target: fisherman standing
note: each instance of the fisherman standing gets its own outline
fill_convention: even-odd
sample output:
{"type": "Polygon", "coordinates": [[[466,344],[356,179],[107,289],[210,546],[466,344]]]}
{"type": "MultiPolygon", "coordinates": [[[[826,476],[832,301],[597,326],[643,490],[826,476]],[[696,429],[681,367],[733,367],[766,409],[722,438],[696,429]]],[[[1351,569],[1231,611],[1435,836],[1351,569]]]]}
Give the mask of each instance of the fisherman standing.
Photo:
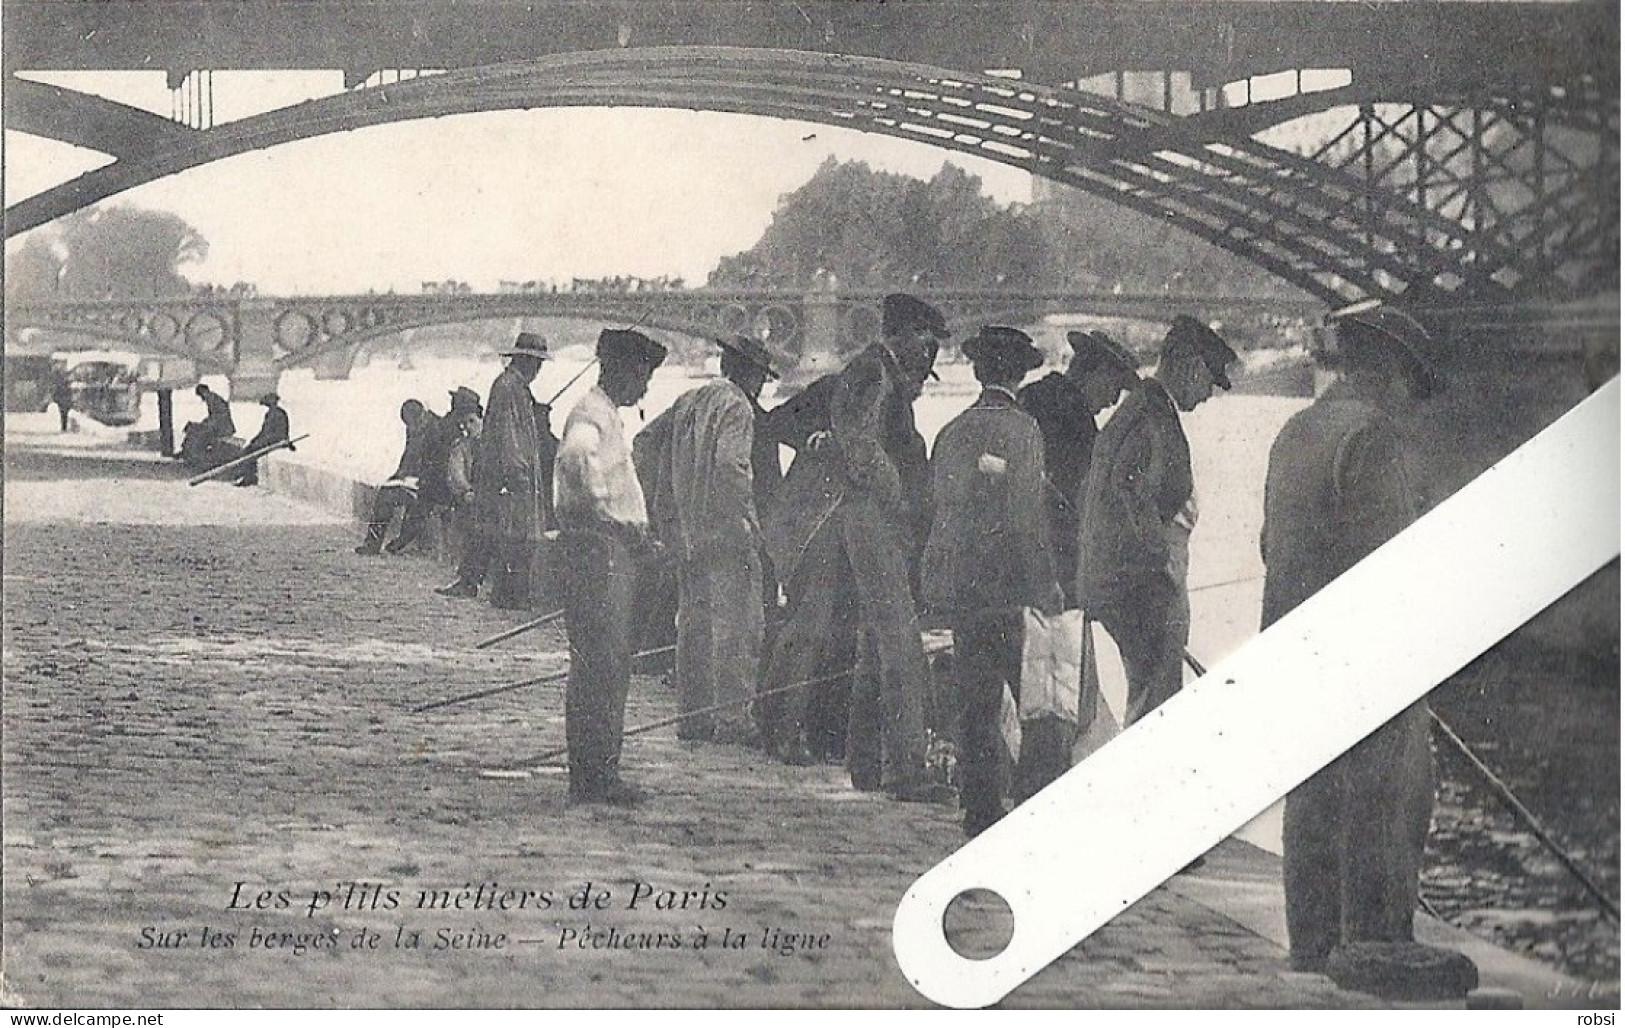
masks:
{"type": "MultiPolygon", "coordinates": [[[[551,485],[542,479],[535,403],[529,388],[549,356],[547,340],[537,334],[520,332],[512,345],[498,352],[510,359],[490,388],[476,460],[474,483],[473,531],[490,547],[492,567],[506,579],[500,597],[493,586],[493,602],[502,599],[502,605],[520,606],[529,593],[530,569],[546,528],[541,493],[551,485]]],[[[458,580],[437,590],[438,594],[461,598],[475,598],[480,584],[459,574],[458,580]]]]}
{"type": "MultiPolygon", "coordinates": [[[[862,351],[834,378],[829,403],[829,436],[804,474],[792,468],[780,516],[768,534],[773,561],[781,576],[808,576],[796,590],[802,598],[779,634],[761,684],[766,691],[816,677],[841,615],[850,613],[859,633],[859,669],[853,681],[847,743],[848,764],[854,785],[862,790],[882,790],[903,801],[934,801],[941,793],[929,780],[925,762],[925,704],[928,674],[911,587],[915,521],[904,487],[904,472],[912,472],[913,402],[930,368],[937,340],[948,334],[941,313],[916,297],[893,293],[883,302],[882,339],[862,351]],[[886,444],[901,440],[905,444],[895,457],[886,444]]],[[[770,708],[769,738],[782,759],[796,763],[810,762],[805,743],[806,691],[770,708]]]]}
{"type": "Polygon", "coordinates": [[[674,547],[680,585],[676,673],[682,712],[691,713],[718,704],[730,704],[712,715],[692,718],[679,727],[679,737],[756,746],[759,739],[748,708],[758,674],[763,630],[761,536],[755,500],[753,464],[755,401],[767,379],[775,376],[766,347],[756,339],[739,336],[722,341],[721,378],[679,396],[669,412],[670,428],[665,464],[673,511],[674,547]]]}
{"type": "Polygon", "coordinates": [[[1186,578],[1189,536],[1197,518],[1189,446],[1179,418],[1211,397],[1215,388],[1230,388],[1226,369],[1238,356],[1211,328],[1183,314],[1175,319],[1164,340],[1156,372],[1134,386],[1097,439],[1084,486],[1080,511],[1077,597],[1086,615],[1105,626],[1120,650],[1128,685],[1125,724],[1132,724],[1178,692],[1182,683],[1182,662],[1190,621],[1186,578]]]}
{"type": "Polygon", "coordinates": [[[625,707],[631,672],[631,618],[637,559],[650,549],[646,503],[631,460],[618,409],[635,404],[645,395],[651,375],[666,357],[667,349],[636,330],[605,329],[596,344],[600,370],[597,384],[583,396],[568,416],[558,454],[554,482],[554,505],[561,533],[568,634],[571,654],[566,697],[566,732],[569,751],[570,802],[636,805],[642,791],[620,779],[619,766],[625,707]]]}
{"type": "MultiPolygon", "coordinates": [[[[1324,356],[1339,376],[1311,405],[1287,421],[1270,450],[1262,546],[1266,568],[1262,621],[1266,629],[1410,524],[1420,514],[1417,495],[1407,474],[1405,446],[1394,418],[1435,393],[1440,386],[1423,355],[1428,335],[1404,313],[1369,302],[1333,314],[1336,348],[1324,356]]],[[[1420,868],[1435,798],[1426,702],[1419,700],[1289,794],[1283,822],[1283,870],[1292,969],[1320,972],[1336,949],[1364,943],[1365,960],[1382,960],[1394,944],[1410,944],[1420,868]]]]}
{"type": "MultiPolygon", "coordinates": [[[[1020,407],[1016,392],[1024,375],[1042,365],[1044,356],[1024,332],[1003,326],[985,328],[961,346],[984,390],[974,403],[946,425],[937,437],[931,458],[935,503],[934,524],[925,549],[922,574],[925,607],[946,616],[953,628],[955,677],[959,689],[961,794],[965,834],[974,837],[1005,815],[1000,785],[1000,714],[1005,689],[1020,698],[1025,607],[1058,615],[1065,603],[1052,559],[1049,516],[1045,504],[1045,448],[1038,424],[1020,407]]],[[[1024,740],[1020,763],[1032,760],[1024,740]]]]}
{"type": "MultiPolygon", "coordinates": [[[[1098,432],[1096,418],[1139,382],[1138,363],[1129,352],[1103,332],[1068,332],[1066,337],[1074,354],[1064,372],[1054,372],[1020,389],[1020,405],[1035,418],[1044,440],[1046,495],[1050,516],[1052,553],[1068,607],[1078,606],[1076,591],[1080,492],[1088,473],[1098,432]]],[[[1086,623],[1082,642],[1078,723],[1073,723],[1047,713],[1022,721],[1022,757],[1017,786],[1018,796],[1025,799],[1070,768],[1072,748],[1079,732],[1088,727],[1097,710],[1099,684],[1091,631],[1086,623]]]]}

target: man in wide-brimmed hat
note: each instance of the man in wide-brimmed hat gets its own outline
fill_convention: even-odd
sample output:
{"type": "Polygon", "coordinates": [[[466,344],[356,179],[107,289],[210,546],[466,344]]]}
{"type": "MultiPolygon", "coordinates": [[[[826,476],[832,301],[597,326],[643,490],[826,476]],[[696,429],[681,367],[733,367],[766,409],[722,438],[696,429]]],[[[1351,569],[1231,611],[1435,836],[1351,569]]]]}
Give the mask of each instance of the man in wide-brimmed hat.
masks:
{"type": "Polygon", "coordinates": [[[761,533],[755,495],[755,402],[767,380],[776,377],[771,356],[761,341],[743,335],[720,339],[722,377],[683,394],[634,441],[634,450],[654,448],[645,482],[653,485],[647,499],[655,530],[675,560],[679,587],[676,678],[682,712],[691,714],[723,704],[712,714],[697,714],[679,725],[678,738],[757,745],[758,737],[749,706],[758,673],[763,632],[761,533]]]}
{"type": "Polygon", "coordinates": [[[1130,725],[1175,694],[1182,685],[1182,660],[1190,626],[1186,576],[1189,537],[1196,520],[1195,495],[1188,442],[1178,414],[1194,410],[1218,388],[1230,388],[1227,368],[1238,356],[1211,328],[1191,317],[1180,314],[1166,333],[1155,374],[1136,383],[1097,438],[1081,497],[1077,597],[1087,616],[1102,623],[1118,645],[1129,686],[1125,722],[1130,725]]]}
{"type": "Polygon", "coordinates": [[[559,526],[564,568],[565,604],[571,656],[566,695],[566,724],[571,802],[631,805],[641,801],[641,791],[620,777],[620,757],[626,698],[630,682],[632,607],[639,562],[651,551],[646,503],[623,431],[617,408],[635,405],[646,393],[651,375],[667,356],[666,348],[635,329],[604,329],[598,341],[599,379],[569,413],[559,448],[554,479],[554,507],[559,526]]]}
{"type": "MultiPolygon", "coordinates": [[[[1424,329],[1405,313],[1369,301],[1330,315],[1336,345],[1320,356],[1338,377],[1311,405],[1288,419],[1271,448],[1266,487],[1262,548],[1266,569],[1261,623],[1267,628],[1410,524],[1420,512],[1407,470],[1406,444],[1396,421],[1441,387],[1428,357],[1430,341],[1424,329]]],[[[1418,962],[1411,929],[1420,869],[1434,801],[1426,701],[1411,706],[1288,795],[1283,823],[1283,871],[1292,968],[1340,975],[1339,964],[1351,959],[1370,965],[1395,962],[1394,974],[1418,962]]]]}
{"type": "MultiPolygon", "coordinates": [[[[793,605],[775,642],[761,682],[764,692],[820,676],[828,652],[843,648],[843,628],[857,632],[860,669],[852,678],[846,747],[853,784],[863,790],[882,790],[904,801],[931,801],[940,795],[925,764],[925,703],[928,675],[912,593],[916,524],[912,505],[929,503],[925,448],[914,425],[912,403],[930,372],[937,342],[948,334],[941,312],[917,297],[894,293],[883,300],[881,339],[856,355],[828,386],[828,443],[800,471],[793,465],[780,514],[767,529],[771,556],[793,605]]],[[[763,706],[764,728],[781,759],[798,763],[811,761],[805,733],[812,714],[808,701],[828,694],[792,691],[763,706]]]]}
{"type": "MultiPolygon", "coordinates": [[[[966,834],[975,836],[1005,814],[1000,784],[1000,714],[1005,688],[1020,700],[1024,607],[1059,613],[1065,602],[1051,554],[1049,518],[1045,507],[1044,444],[1036,421],[1020,407],[1016,394],[1024,377],[1043,364],[1043,354],[1023,331],[1005,326],[985,326],[961,347],[983,389],[974,403],[948,423],[937,437],[931,457],[934,488],[934,521],[922,564],[922,602],[927,609],[949,621],[954,633],[954,673],[959,692],[961,796],[966,834]]],[[[1031,761],[1024,741],[1020,764],[1031,761]]],[[[1017,778],[1029,777],[1018,764],[1017,778]]]]}
{"type": "Polygon", "coordinates": [[[550,353],[546,339],[539,335],[521,331],[510,345],[498,351],[509,359],[489,391],[474,473],[473,533],[489,547],[489,560],[470,563],[453,583],[436,591],[443,595],[464,598],[477,597],[487,564],[501,577],[493,589],[493,603],[507,607],[526,607],[531,591],[530,572],[546,527],[541,493],[552,486],[540,468],[538,431],[531,385],[550,353]]]}

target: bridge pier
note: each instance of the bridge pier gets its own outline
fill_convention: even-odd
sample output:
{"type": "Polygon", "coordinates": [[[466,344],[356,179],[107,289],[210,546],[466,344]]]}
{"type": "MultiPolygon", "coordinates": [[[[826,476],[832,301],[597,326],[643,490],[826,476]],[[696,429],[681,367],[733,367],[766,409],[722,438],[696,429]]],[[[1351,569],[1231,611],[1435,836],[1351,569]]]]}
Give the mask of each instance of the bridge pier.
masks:
{"type": "Polygon", "coordinates": [[[228,376],[228,400],[256,400],[265,394],[277,390],[281,371],[277,364],[276,333],[273,310],[267,307],[242,305],[236,318],[233,343],[236,355],[235,366],[228,376]]]}
{"type": "Polygon", "coordinates": [[[842,323],[842,303],[840,297],[830,288],[815,289],[806,295],[803,301],[803,318],[799,353],[792,355],[796,367],[823,368],[827,365],[838,366],[843,353],[846,348],[842,323]]]}
{"type": "MultiPolygon", "coordinates": [[[[349,378],[363,344],[357,343],[323,353],[311,362],[316,380],[324,381],[331,380],[344,380],[349,378]]],[[[410,336],[410,332],[404,334],[410,336]]]]}

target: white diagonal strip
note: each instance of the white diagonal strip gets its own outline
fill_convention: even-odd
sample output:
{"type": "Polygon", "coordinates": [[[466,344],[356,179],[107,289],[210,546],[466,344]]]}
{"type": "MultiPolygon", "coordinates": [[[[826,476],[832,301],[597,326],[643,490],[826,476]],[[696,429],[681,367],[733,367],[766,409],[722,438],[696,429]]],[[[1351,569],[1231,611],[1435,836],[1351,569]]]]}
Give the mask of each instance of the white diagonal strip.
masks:
{"type": "Polygon", "coordinates": [[[1620,456],[1619,381],[1615,379],[1093,756],[920,878],[905,895],[894,918],[894,948],[905,977],[927,997],[948,1006],[985,1006],[999,999],[1620,553],[1620,456]],[[968,960],[952,952],[943,934],[943,913],[954,896],[969,888],[989,888],[1005,898],[1015,917],[1009,947],[991,960],[968,960]]]}

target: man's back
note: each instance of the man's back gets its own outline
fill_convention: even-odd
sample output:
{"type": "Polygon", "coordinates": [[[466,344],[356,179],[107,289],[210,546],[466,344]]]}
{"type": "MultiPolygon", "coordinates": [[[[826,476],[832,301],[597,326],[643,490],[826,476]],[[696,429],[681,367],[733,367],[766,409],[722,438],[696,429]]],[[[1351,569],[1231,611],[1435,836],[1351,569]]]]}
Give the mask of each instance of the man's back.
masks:
{"type": "Polygon", "coordinates": [[[1267,568],[1262,623],[1269,625],[1315,593],[1416,519],[1418,506],[1406,472],[1399,435],[1391,420],[1371,405],[1353,397],[1323,397],[1288,420],[1272,446],[1266,484],[1264,529],[1261,542],[1267,568]]]}
{"type": "Polygon", "coordinates": [[[670,451],[670,478],[682,556],[691,559],[704,556],[708,543],[751,544],[758,531],[753,494],[751,455],[753,439],[754,410],[746,394],[730,381],[718,379],[682,395],[673,405],[670,451]]]}

